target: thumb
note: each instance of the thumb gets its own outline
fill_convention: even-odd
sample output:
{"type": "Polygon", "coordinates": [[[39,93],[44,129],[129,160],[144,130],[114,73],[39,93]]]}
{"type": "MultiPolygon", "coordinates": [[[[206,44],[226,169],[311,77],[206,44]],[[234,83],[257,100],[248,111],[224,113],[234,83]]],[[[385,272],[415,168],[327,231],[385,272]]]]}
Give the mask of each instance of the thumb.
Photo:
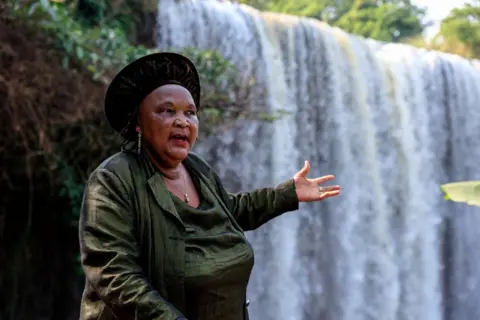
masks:
{"type": "Polygon", "coordinates": [[[298,177],[302,177],[306,178],[309,173],[310,169],[310,165],[308,160],[306,160],[304,164],[304,167],[295,175],[298,177]]]}

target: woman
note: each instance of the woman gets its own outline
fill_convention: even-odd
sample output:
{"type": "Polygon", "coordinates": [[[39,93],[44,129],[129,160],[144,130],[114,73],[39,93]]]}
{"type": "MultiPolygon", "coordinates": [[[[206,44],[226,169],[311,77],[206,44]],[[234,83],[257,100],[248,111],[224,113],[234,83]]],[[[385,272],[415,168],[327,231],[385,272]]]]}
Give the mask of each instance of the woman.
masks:
{"type": "Polygon", "coordinates": [[[198,156],[190,152],[197,138],[199,122],[197,115],[200,109],[200,87],[198,73],[190,60],[176,53],[158,53],[143,57],[124,68],[113,80],[106,94],[105,113],[110,126],[135,145],[134,151],[124,150],[106,160],[91,174],[85,190],[80,222],[81,260],[86,277],[86,285],[82,299],[80,319],[193,320],[207,320],[211,319],[236,320],[248,319],[246,289],[254,261],[252,249],[244,235],[244,231],[255,229],[280,214],[298,209],[298,202],[316,201],[339,194],[339,186],[319,187],[321,183],[331,180],[333,175],[308,180],[309,162],[292,179],[274,188],[259,189],[248,193],[228,194],[215,172],[198,156]]]}

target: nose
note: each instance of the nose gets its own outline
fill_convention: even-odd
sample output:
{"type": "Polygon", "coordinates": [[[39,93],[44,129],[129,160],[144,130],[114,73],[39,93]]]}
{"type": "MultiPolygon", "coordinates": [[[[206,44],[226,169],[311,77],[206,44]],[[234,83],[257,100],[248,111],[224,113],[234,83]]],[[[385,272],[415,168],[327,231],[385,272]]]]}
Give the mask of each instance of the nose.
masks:
{"type": "Polygon", "coordinates": [[[183,128],[188,126],[189,124],[185,116],[179,115],[181,116],[177,116],[174,121],[174,125],[178,127],[182,127],[183,128]]]}

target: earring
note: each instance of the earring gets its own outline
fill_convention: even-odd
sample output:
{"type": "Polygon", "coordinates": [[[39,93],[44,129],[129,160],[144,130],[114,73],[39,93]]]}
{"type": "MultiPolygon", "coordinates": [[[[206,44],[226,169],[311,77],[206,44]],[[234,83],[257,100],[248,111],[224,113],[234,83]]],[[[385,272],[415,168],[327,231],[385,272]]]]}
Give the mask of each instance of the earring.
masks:
{"type": "Polygon", "coordinates": [[[140,154],[141,152],[141,142],[142,136],[141,132],[138,132],[137,135],[137,154],[140,154]]]}

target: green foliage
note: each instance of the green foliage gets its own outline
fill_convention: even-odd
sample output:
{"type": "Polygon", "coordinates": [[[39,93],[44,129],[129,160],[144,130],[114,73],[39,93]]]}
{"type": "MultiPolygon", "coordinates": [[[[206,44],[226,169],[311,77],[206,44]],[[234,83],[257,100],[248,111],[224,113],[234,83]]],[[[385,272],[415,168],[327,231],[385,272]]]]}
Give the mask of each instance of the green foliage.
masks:
{"type": "MultiPolygon", "coordinates": [[[[67,219],[66,223],[71,226],[77,229],[80,215],[81,205],[84,189],[84,182],[79,177],[77,170],[73,167],[65,162],[62,161],[59,165],[58,171],[60,174],[60,179],[64,181],[59,191],[59,196],[68,199],[70,204],[71,214],[64,217],[67,219]]],[[[81,265],[80,254],[76,252],[73,256],[76,271],[79,276],[83,276],[84,274],[81,265]]]]}
{"type": "Polygon", "coordinates": [[[320,1],[300,0],[296,1],[284,0],[266,2],[264,10],[274,12],[276,12],[314,18],[317,18],[325,9],[326,4],[325,1],[320,1]]]}
{"type": "Polygon", "coordinates": [[[465,7],[453,9],[447,17],[441,22],[441,26],[439,36],[445,40],[448,41],[452,39],[456,39],[470,49],[471,57],[480,57],[480,0],[474,0],[464,6],[465,7]]]}
{"type": "Polygon", "coordinates": [[[340,28],[348,32],[362,36],[388,42],[397,42],[403,39],[413,37],[421,34],[426,26],[422,22],[425,16],[425,10],[414,5],[408,0],[386,0],[382,1],[364,0],[321,0],[317,1],[305,0],[264,0],[260,2],[259,0],[243,0],[242,2],[264,10],[314,18],[324,21],[332,25],[340,28]]]}
{"type": "MultiPolygon", "coordinates": [[[[63,160],[59,159],[59,163],[53,169],[57,171],[60,176],[60,178],[63,182],[59,190],[59,197],[65,198],[69,201],[70,205],[71,214],[65,216],[66,224],[76,229],[77,229],[79,220],[82,200],[84,189],[84,181],[79,176],[79,172],[74,167],[63,160]]],[[[84,276],[83,270],[81,266],[79,253],[74,253],[73,258],[76,272],[80,276],[84,276]]]]}
{"type": "Polygon", "coordinates": [[[64,197],[68,199],[72,210],[72,215],[70,223],[76,226],[78,221],[81,204],[81,201],[84,189],[84,185],[82,181],[79,181],[78,176],[76,170],[72,166],[62,160],[58,165],[58,168],[53,168],[59,172],[61,179],[63,183],[59,191],[59,196],[64,197]]]}
{"type": "Polygon", "coordinates": [[[480,181],[464,181],[458,182],[445,184],[441,186],[441,190],[445,193],[445,199],[450,200],[455,202],[466,203],[470,205],[480,206],[480,181]]]}
{"type": "Polygon", "coordinates": [[[462,7],[453,9],[450,13],[441,23],[439,33],[431,39],[427,39],[418,36],[406,40],[405,43],[421,48],[439,51],[447,53],[454,54],[468,58],[480,59],[480,0],[474,0],[462,7]]]}
{"type": "Polygon", "coordinates": [[[251,6],[260,10],[289,14],[299,16],[314,18],[327,22],[331,24],[348,11],[353,5],[353,0],[317,0],[319,1],[303,0],[240,0],[240,2],[251,6]]]}
{"type": "Polygon", "coordinates": [[[123,24],[112,22],[89,28],[81,23],[82,19],[73,19],[73,5],[64,3],[56,3],[46,0],[30,1],[28,6],[17,6],[15,12],[20,17],[41,28],[55,39],[57,46],[65,52],[64,65],[67,69],[72,62],[79,63],[84,68],[92,72],[94,79],[107,83],[112,73],[118,70],[130,62],[150,52],[147,48],[140,46],[133,46],[129,43],[126,31],[122,28],[123,24]]]}
{"type": "Polygon", "coordinates": [[[424,28],[422,21],[425,11],[415,6],[392,1],[381,3],[377,2],[372,4],[360,4],[357,0],[357,6],[350,10],[337,21],[336,25],[346,31],[352,33],[366,37],[388,42],[398,42],[402,39],[411,37],[422,33],[424,28]]]}

